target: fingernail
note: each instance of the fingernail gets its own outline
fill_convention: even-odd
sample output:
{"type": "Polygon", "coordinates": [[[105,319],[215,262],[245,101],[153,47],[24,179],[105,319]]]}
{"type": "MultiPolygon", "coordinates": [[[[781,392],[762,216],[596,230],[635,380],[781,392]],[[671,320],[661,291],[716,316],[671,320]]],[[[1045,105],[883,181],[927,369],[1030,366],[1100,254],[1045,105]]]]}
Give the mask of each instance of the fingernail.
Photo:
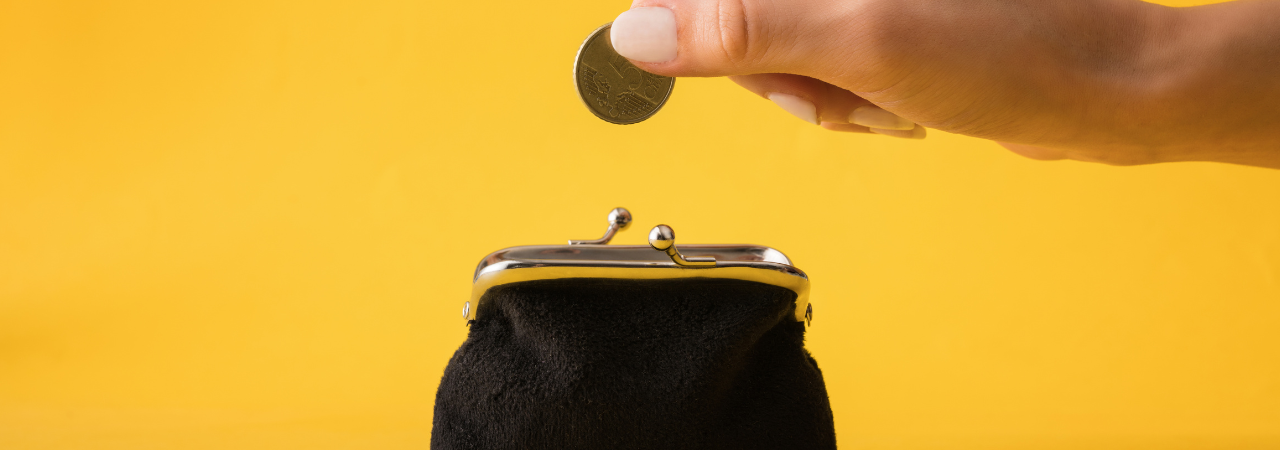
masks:
{"type": "Polygon", "coordinates": [[[875,106],[864,106],[856,109],[850,114],[849,122],[863,126],[885,130],[913,130],[916,124],[897,115],[875,106]]]}
{"type": "Polygon", "coordinates": [[[805,121],[816,125],[819,124],[815,104],[796,96],[785,94],[775,93],[769,95],[768,99],[772,101],[784,110],[805,121]]]}
{"type": "Polygon", "coordinates": [[[674,60],[677,54],[676,20],[672,10],[664,7],[643,7],[631,9],[619,15],[611,25],[610,38],[615,51],[621,56],[638,61],[656,63],[674,60]]]}
{"type": "Polygon", "coordinates": [[[926,131],[924,127],[917,125],[912,130],[895,130],[889,129],[871,128],[870,131],[878,134],[895,137],[913,139],[924,139],[926,136],[926,131]]]}

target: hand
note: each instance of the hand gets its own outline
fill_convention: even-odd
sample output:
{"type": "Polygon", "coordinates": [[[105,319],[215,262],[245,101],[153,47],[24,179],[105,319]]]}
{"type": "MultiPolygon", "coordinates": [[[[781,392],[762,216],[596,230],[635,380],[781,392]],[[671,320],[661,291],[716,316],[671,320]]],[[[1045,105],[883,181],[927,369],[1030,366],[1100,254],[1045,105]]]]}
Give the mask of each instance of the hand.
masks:
{"type": "Polygon", "coordinates": [[[614,49],[647,71],[670,76],[727,76],[749,90],[770,99],[801,119],[836,131],[868,132],[923,139],[926,127],[999,141],[1014,152],[1037,159],[1073,159],[1123,165],[1169,161],[1208,160],[1280,167],[1280,77],[1280,2],[1253,2],[1247,11],[1235,4],[1177,9],[1128,0],[639,0],[613,23],[614,49]]]}

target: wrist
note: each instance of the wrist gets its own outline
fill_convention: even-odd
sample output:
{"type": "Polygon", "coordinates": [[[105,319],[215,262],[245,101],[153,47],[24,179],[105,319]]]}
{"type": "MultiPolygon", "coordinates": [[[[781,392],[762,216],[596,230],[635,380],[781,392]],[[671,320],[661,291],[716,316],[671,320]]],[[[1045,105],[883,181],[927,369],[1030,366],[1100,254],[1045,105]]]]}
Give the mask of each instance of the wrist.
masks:
{"type": "Polygon", "coordinates": [[[1257,35],[1263,24],[1250,17],[1260,12],[1230,4],[1188,8],[1171,8],[1143,3],[1133,11],[1137,42],[1124,69],[1130,75],[1110,78],[1107,82],[1111,97],[1124,100],[1116,105],[1113,126],[1111,135],[1107,136],[1113,147],[1144,155],[1151,162],[1186,161],[1215,161],[1275,167],[1280,144],[1264,130],[1277,128],[1277,120],[1259,109],[1259,105],[1274,103],[1259,101],[1261,97],[1277,97],[1276,68],[1267,65],[1278,56],[1275,36],[1257,35]],[[1269,40],[1270,45],[1258,45],[1269,40]]]}
{"type": "Polygon", "coordinates": [[[1185,150],[1176,148],[1185,142],[1185,138],[1176,136],[1190,128],[1170,126],[1184,120],[1182,112],[1187,107],[1184,92],[1187,76],[1182,60],[1188,44],[1183,36],[1185,16],[1177,9],[1142,2],[1101,0],[1088,14],[1095,16],[1077,20],[1069,34],[1079,48],[1066,54],[1063,65],[1063,84],[1076,100],[1071,114],[1075,116],[1063,146],[1082,159],[1120,165],[1144,164],[1180,159],[1185,150]]]}
{"type": "Polygon", "coordinates": [[[1164,92],[1169,74],[1174,70],[1176,35],[1170,36],[1169,30],[1177,30],[1175,9],[1133,0],[1087,0],[1082,2],[1034,2],[1043,14],[1037,22],[1041,30],[1033,32],[1036,44],[1023,53],[1029,61],[1019,65],[1037,87],[1032,93],[1044,102],[1032,110],[1036,115],[1037,129],[1046,130],[1044,134],[1022,143],[1065,150],[1070,158],[1122,165],[1143,164],[1164,160],[1165,137],[1152,135],[1150,124],[1163,121],[1158,115],[1168,111],[1150,108],[1167,97],[1164,92]]]}
{"type": "Polygon", "coordinates": [[[1200,127],[1194,124],[1198,100],[1194,87],[1197,79],[1205,77],[1207,67],[1201,66],[1195,59],[1203,53],[1197,46],[1198,39],[1186,31],[1195,29],[1189,23],[1192,18],[1185,8],[1173,8],[1144,3],[1135,13],[1133,20],[1138,24],[1138,44],[1124,68],[1130,75],[1118,78],[1111,86],[1116,97],[1125,99],[1125,103],[1117,106],[1117,121],[1113,138],[1117,143],[1141,148],[1157,162],[1193,160],[1203,144],[1196,139],[1200,127]]]}

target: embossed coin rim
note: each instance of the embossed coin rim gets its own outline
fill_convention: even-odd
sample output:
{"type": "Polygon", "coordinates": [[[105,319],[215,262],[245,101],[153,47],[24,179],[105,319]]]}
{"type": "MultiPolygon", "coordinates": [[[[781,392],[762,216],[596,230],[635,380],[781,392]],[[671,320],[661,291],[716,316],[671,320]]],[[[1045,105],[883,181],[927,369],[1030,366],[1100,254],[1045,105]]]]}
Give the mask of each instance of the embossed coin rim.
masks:
{"type": "Polygon", "coordinates": [[[577,53],[573,67],[573,81],[580,100],[584,105],[592,114],[605,121],[610,123],[622,125],[628,125],[638,123],[648,119],[654,115],[664,107],[674,89],[675,78],[670,76],[671,82],[667,91],[663,94],[662,100],[654,110],[647,114],[633,121],[622,121],[612,118],[603,115],[590,105],[589,101],[583,94],[583,90],[579,83],[579,67],[582,61],[585,50],[590,43],[599,35],[611,27],[612,21],[601,26],[594,31],[583,41],[577,53]]]}

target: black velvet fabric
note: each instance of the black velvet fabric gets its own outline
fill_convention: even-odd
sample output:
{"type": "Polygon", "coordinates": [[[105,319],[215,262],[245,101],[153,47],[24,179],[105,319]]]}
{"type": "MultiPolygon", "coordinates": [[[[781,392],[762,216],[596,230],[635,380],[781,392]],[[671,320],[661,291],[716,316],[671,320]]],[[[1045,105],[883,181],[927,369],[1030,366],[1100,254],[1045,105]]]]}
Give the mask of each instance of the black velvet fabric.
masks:
{"type": "Polygon", "coordinates": [[[702,278],[681,280],[581,279],[521,282],[498,287],[486,294],[468,337],[449,362],[436,397],[431,447],[437,450],[492,449],[835,449],[834,422],[820,370],[803,346],[804,324],[793,320],[793,291],[756,282],[702,278]]]}

